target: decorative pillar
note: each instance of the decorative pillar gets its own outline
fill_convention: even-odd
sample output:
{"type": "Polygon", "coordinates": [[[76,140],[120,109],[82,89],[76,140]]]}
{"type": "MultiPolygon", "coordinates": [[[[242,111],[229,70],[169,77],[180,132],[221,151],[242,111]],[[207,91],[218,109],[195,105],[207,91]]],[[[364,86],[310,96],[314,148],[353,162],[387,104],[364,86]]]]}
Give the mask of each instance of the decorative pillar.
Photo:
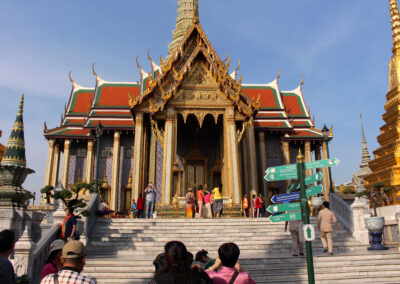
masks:
{"type": "Polygon", "coordinates": [[[137,199],[139,194],[142,189],[142,182],[143,178],[141,174],[141,169],[143,162],[142,150],[143,144],[143,113],[136,113],[135,118],[135,123],[134,146],[134,153],[133,158],[134,160],[132,177],[133,175],[133,182],[131,198],[137,199]]]}
{"type": "Polygon", "coordinates": [[[175,156],[174,149],[175,149],[174,145],[175,125],[174,127],[175,115],[175,108],[167,108],[167,118],[165,123],[164,138],[163,166],[163,171],[162,194],[162,203],[166,205],[170,204],[171,199],[172,185],[172,179],[173,175],[172,173],[175,156]]]}
{"type": "Polygon", "coordinates": [[[151,131],[150,145],[149,164],[149,181],[153,182],[153,184],[155,184],[156,172],[156,137],[153,131],[151,131]]]}
{"type": "MultiPolygon", "coordinates": [[[[315,160],[321,160],[321,148],[320,144],[317,144],[315,147],[315,160]]],[[[322,172],[322,168],[317,168],[316,170],[317,174],[318,172],[322,172]]],[[[318,181],[317,184],[322,184],[322,182],[320,181],[318,181]]]]}
{"type": "Polygon", "coordinates": [[[58,181],[59,168],[60,154],[59,144],[55,144],[54,153],[53,166],[51,182],[51,185],[55,187],[57,185],[58,181]]]}
{"type": "Polygon", "coordinates": [[[87,183],[91,183],[93,180],[94,161],[94,141],[92,140],[88,140],[87,145],[87,149],[86,168],[85,180],[87,183]]]}
{"type": "Polygon", "coordinates": [[[243,175],[244,183],[243,184],[245,188],[244,189],[249,199],[250,197],[249,176],[248,169],[249,169],[248,165],[249,157],[248,159],[247,141],[247,137],[243,137],[242,141],[242,151],[243,171],[243,175]]]}
{"type": "Polygon", "coordinates": [[[45,177],[44,186],[50,185],[51,184],[53,168],[55,144],[55,140],[54,139],[50,139],[49,142],[49,146],[47,159],[45,177]]]}
{"type": "MultiPolygon", "coordinates": [[[[329,201],[329,190],[330,186],[329,181],[329,172],[328,167],[324,167],[326,168],[323,168],[323,174],[324,198],[327,201],[329,201]]],[[[327,142],[324,141],[322,145],[322,156],[324,160],[327,159],[328,159],[327,148],[327,142]]]]}
{"type": "Polygon", "coordinates": [[[66,139],[64,142],[64,147],[63,162],[62,175],[61,179],[61,183],[64,189],[67,189],[68,187],[68,176],[69,172],[70,154],[70,149],[71,141],[70,139],[66,139]]]}
{"type": "MultiPolygon", "coordinates": [[[[261,166],[260,173],[262,177],[264,176],[264,173],[267,168],[267,156],[266,151],[265,132],[263,131],[259,131],[258,134],[259,140],[259,144],[260,164],[261,166]]],[[[267,194],[268,188],[267,181],[263,178],[262,181],[262,188],[265,200],[266,202],[270,201],[267,199],[269,199],[267,194]]]]}
{"type": "Polygon", "coordinates": [[[119,211],[118,205],[119,187],[119,181],[120,153],[120,134],[119,130],[114,132],[113,154],[112,170],[111,191],[111,198],[112,210],[117,211],[119,211]]]}
{"type": "Polygon", "coordinates": [[[259,193],[258,188],[257,167],[256,153],[255,138],[254,127],[252,119],[246,129],[246,136],[248,144],[249,159],[250,179],[250,188],[255,191],[259,193]]]}
{"type": "Polygon", "coordinates": [[[229,162],[227,169],[229,173],[228,175],[231,182],[230,185],[230,192],[232,196],[233,203],[239,204],[241,199],[241,191],[240,176],[238,160],[238,150],[235,120],[235,114],[233,108],[226,108],[226,127],[228,135],[227,134],[227,139],[229,162]]]}
{"type": "MultiPolygon", "coordinates": [[[[305,162],[308,163],[306,162],[310,162],[312,161],[311,150],[311,145],[310,141],[306,141],[305,144],[305,162]]],[[[311,170],[306,170],[306,176],[308,176],[312,175],[313,171],[311,170]]]]}

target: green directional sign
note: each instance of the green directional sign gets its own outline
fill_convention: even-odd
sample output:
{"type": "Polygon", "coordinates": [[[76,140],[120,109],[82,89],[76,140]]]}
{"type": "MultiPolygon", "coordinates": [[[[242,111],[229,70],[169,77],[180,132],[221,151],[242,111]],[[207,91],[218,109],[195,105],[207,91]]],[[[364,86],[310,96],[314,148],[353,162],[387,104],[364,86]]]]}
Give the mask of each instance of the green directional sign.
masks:
{"type": "Polygon", "coordinates": [[[268,181],[286,180],[291,179],[297,179],[297,173],[296,164],[290,164],[292,165],[287,165],[275,167],[271,167],[266,170],[266,174],[264,178],[268,181]]]}
{"type": "Polygon", "coordinates": [[[299,212],[291,212],[289,213],[276,215],[269,217],[269,220],[272,222],[292,221],[293,221],[302,219],[301,218],[301,213],[299,212]]]}
{"type": "MultiPolygon", "coordinates": [[[[322,173],[320,172],[315,174],[314,174],[305,178],[305,185],[309,185],[321,180],[322,178],[322,173]]],[[[296,191],[300,189],[300,185],[296,182],[296,183],[291,184],[288,189],[288,193],[296,191]]]]}
{"type": "Polygon", "coordinates": [[[321,185],[317,185],[317,186],[307,189],[306,190],[306,196],[309,197],[314,196],[312,195],[320,194],[323,190],[323,186],[321,185]]]}
{"type": "Polygon", "coordinates": [[[301,206],[300,203],[287,203],[289,204],[284,204],[270,205],[267,209],[270,213],[274,213],[290,211],[299,211],[301,210],[301,206]]]}
{"type": "Polygon", "coordinates": [[[333,159],[319,160],[308,162],[306,162],[305,165],[306,170],[315,169],[317,168],[330,167],[338,165],[341,162],[336,158],[331,158],[333,159]]]}

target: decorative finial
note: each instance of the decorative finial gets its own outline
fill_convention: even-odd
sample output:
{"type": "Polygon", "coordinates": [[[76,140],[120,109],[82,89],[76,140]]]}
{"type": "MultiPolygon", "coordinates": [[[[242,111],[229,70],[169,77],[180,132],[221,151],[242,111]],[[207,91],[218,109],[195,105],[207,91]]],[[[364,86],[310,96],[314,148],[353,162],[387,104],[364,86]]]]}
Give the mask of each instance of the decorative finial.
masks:
{"type": "Polygon", "coordinates": [[[239,58],[238,61],[238,65],[235,70],[235,75],[236,75],[240,68],[241,64],[241,62],[239,58]]]}
{"type": "Polygon", "coordinates": [[[299,148],[297,159],[298,162],[301,163],[303,162],[304,158],[303,154],[302,156],[301,148],[299,148]]]}
{"type": "Polygon", "coordinates": [[[225,59],[222,61],[225,63],[228,61],[229,57],[229,53],[227,50],[227,55],[225,59]]]}
{"type": "Polygon", "coordinates": [[[71,77],[71,72],[73,71],[69,71],[69,80],[73,85],[75,83],[73,79],[71,77]]]}
{"type": "Polygon", "coordinates": [[[20,101],[18,110],[16,118],[12,128],[6,148],[4,154],[3,158],[1,162],[1,166],[14,166],[26,168],[25,148],[24,133],[23,114],[24,94],[22,94],[20,101]]]}
{"type": "Polygon", "coordinates": [[[46,120],[44,123],[44,128],[43,132],[46,133],[47,133],[48,130],[46,120]]]}
{"type": "Polygon", "coordinates": [[[331,124],[330,130],[329,137],[333,137],[333,124],[331,124]]]}
{"type": "Polygon", "coordinates": [[[136,64],[138,69],[140,69],[141,73],[143,69],[141,67],[138,60],[138,55],[136,58],[136,64]]]}
{"type": "Polygon", "coordinates": [[[389,0],[392,29],[393,45],[393,52],[399,48],[400,48],[400,15],[397,0],[389,0]]]}
{"type": "Polygon", "coordinates": [[[361,125],[362,135],[362,141],[363,145],[367,143],[366,142],[364,131],[362,118],[362,114],[360,114],[361,125]]]}
{"type": "Polygon", "coordinates": [[[305,81],[305,78],[303,74],[302,76],[302,83],[301,81],[300,86],[303,86],[305,81]]]}
{"type": "Polygon", "coordinates": [[[150,56],[150,47],[147,52],[147,56],[149,61],[153,62],[152,58],[150,56]]]}
{"type": "Polygon", "coordinates": [[[281,70],[279,67],[279,72],[276,78],[276,80],[280,79],[281,75],[281,70]]]}
{"type": "Polygon", "coordinates": [[[92,71],[93,75],[97,76],[96,77],[96,81],[98,79],[98,75],[95,70],[94,68],[95,64],[94,62],[92,65],[92,71]]]}

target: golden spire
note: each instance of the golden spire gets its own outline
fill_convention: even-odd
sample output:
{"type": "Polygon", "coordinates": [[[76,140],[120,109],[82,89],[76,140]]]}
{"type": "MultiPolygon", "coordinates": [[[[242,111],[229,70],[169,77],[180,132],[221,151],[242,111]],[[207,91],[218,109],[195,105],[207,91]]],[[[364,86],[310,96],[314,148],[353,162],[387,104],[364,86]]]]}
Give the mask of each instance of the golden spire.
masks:
{"type": "Polygon", "coordinates": [[[393,45],[393,52],[395,52],[399,47],[400,49],[400,15],[397,0],[389,0],[390,7],[390,11],[392,27],[393,45]]]}

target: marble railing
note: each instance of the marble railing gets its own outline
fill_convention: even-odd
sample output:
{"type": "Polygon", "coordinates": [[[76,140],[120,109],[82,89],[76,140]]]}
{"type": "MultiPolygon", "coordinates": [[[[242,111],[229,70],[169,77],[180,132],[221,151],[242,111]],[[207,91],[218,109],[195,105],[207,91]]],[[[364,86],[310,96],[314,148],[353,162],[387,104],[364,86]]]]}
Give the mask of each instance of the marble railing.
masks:
{"type": "Polygon", "coordinates": [[[329,198],[330,196],[330,208],[334,213],[339,222],[343,225],[348,232],[353,233],[354,230],[354,226],[353,211],[349,204],[342,200],[339,196],[334,193],[330,193],[329,198]]]}
{"type": "Polygon", "coordinates": [[[40,283],[41,277],[41,271],[45,264],[48,257],[49,249],[50,249],[50,245],[57,237],[59,233],[60,225],[54,224],[41,239],[40,239],[32,253],[32,280],[31,278],[33,284],[40,283]]]}
{"type": "Polygon", "coordinates": [[[93,229],[97,220],[97,214],[98,208],[100,201],[98,194],[92,194],[91,198],[88,204],[86,209],[89,213],[89,216],[85,217],[82,218],[82,219],[84,223],[84,228],[82,233],[80,237],[80,242],[81,240],[86,246],[89,240],[89,236],[93,229]]]}

